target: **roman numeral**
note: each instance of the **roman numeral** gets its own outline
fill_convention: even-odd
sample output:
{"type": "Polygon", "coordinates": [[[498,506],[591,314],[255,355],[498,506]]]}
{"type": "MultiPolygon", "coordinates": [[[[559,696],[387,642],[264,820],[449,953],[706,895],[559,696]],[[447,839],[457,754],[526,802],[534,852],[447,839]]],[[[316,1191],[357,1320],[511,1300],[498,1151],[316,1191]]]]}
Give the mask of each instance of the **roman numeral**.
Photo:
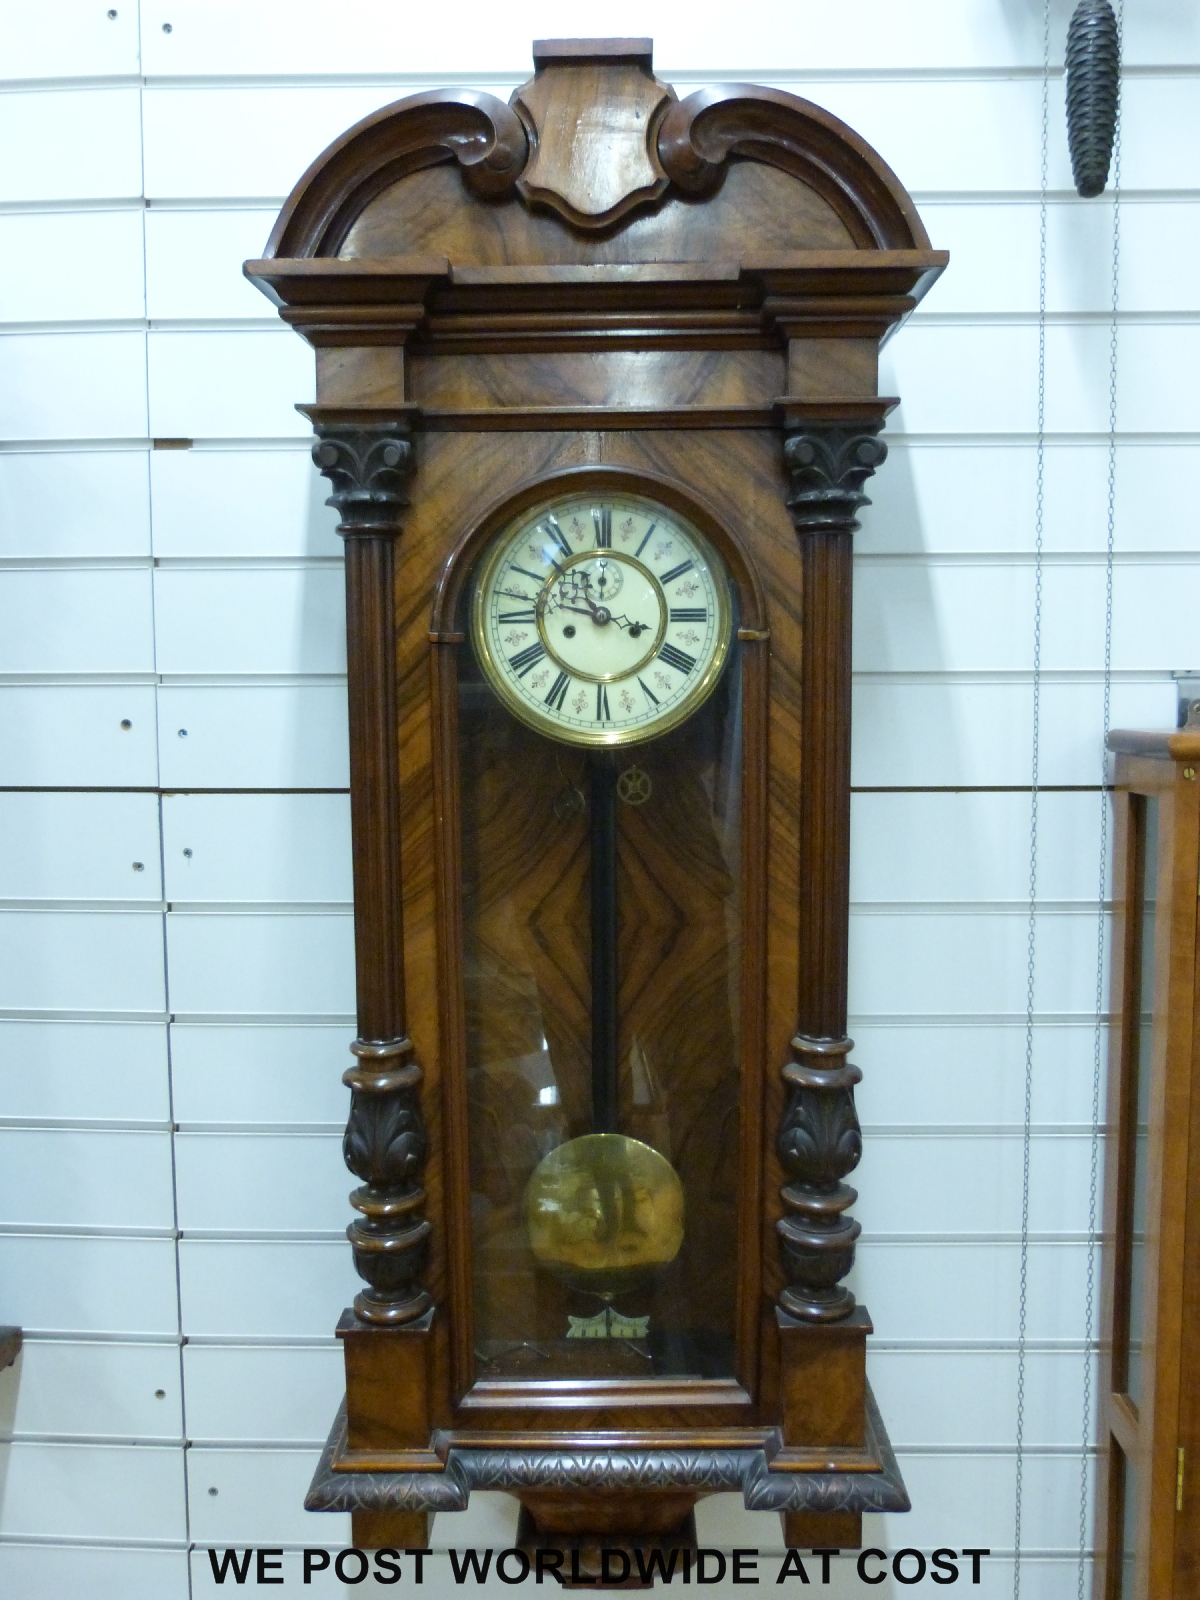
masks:
{"type": "Polygon", "coordinates": [[[650,540],[657,526],[657,522],[651,522],[644,536],[635,553],[635,557],[640,557],[650,540]]]}
{"type": "Polygon", "coordinates": [[[639,684],[645,695],[654,706],[658,706],[660,702],[658,697],[653,692],[639,676],[638,680],[639,684]]]}
{"type": "Polygon", "coordinates": [[[570,681],[569,675],[561,670],[545,698],[545,703],[553,709],[560,710],[562,706],[570,681]]]}
{"type": "Polygon", "coordinates": [[[596,695],[596,721],[610,721],[610,713],[606,686],[598,683],[596,695]]]}
{"type": "Polygon", "coordinates": [[[664,587],[694,568],[694,561],[689,560],[679,564],[675,567],[660,576],[659,581],[664,587]]]}
{"type": "Polygon", "coordinates": [[[519,566],[513,565],[510,570],[520,573],[535,582],[539,587],[543,584],[545,580],[543,576],[534,574],[526,569],[519,566]]]}
{"type": "Polygon", "coordinates": [[[559,546],[564,555],[570,556],[572,551],[568,541],[555,517],[549,515],[544,521],[542,525],[543,530],[552,537],[559,546]]]}
{"type": "Polygon", "coordinates": [[[538,640],[509,659],[509,664],[518,677],[523,677],[542,657],[545,653],[545,646],[538,640]]]}
{"type": "Polygon", "coordinates": [[[595,529],[596,547],[601,548],[612,548],[612,514],[611,507],[602,507],[593,510],[592,514],[595,529]]]}
{"type": "Polygon", "coordinates": [[[668,643],[663,645],[658,653],[660,658],[666,665],[686,674],[696,665],[696,658],[668,643]]]}
{"type": "Polygon", "coordinates": [[[683,622],[703,622],[707,620],[707,609],[702,607],[695,608],[671,608],[669,612],[669,619],[672,623],[683,622]]]}
{"type": "Polygon", "coordinates": [[[511,623],[526,623],[531,624],[536,621],[536,615],[533,609],[503,613],[498,615],[498,622],[502,624],[511,623]]]}

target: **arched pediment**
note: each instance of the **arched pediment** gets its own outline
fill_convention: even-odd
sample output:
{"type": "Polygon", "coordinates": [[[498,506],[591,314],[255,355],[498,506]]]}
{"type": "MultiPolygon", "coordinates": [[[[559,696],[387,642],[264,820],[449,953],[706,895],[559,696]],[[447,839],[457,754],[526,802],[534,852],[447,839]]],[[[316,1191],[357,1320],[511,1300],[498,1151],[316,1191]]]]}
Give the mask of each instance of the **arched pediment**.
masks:
{"type": "MultiPolygon", "coordinates": [[[[700,90],[682,100],[653,73],[649,40],[540,41],[534,48],[535,74],[506,103],[481,90],[435,90],[401,99],[348,129],[305,172],[281,212],[264,257],[244,269],[318,352],[318,407],[416,407],[428,418],[481,414],[497,380],[486,364],[498,352],[553,362],[571,393],[574,351],[629,353],[600,388],[661,416],[692,400],[678,368],[669,395],[649,375],[658,351],[743,352],[722,381],[731,415],[763,415],[765,400],[817,394],[840,403],[875,394],[878,346],[919,300],[948,259],[932,249],[909,195],[881,157],[846,124],[814,104],[778,90],[735,84],[700,90]]],[[[507,367],[504,404],[519,408],[532,390],[534,364],[515,389],[507,367]]],[[[579,391],[578,404],[591,404],[600,392],[579,391]]]]}
{"type": "Polygon", "coordinates": [[[830,112],[787,92],[738,84],[702,89],[681,100],[652,74],[648,41],[545,41],[535,47],[536,75],[506,103],[481,90],[439,90],[407,97],[367,117],[336,140],[300,179],[280,214],[265,257],[299,259],[440,255],[474,265],[718,259],[805,249],[929,250],[929,240],[912,203],[895,174],[869,145],[830,112]]]}
{"type": "Polygon", "coordinates": [[[731,163],[739,160],[757,163],[791,175],[828,203],[848,230],[856,248],[888,250],[929,249],[929,239],[912,202],[898,178],[875,151],[847,125],[814,103],[782,91],[734,83],[700,90],[669,108],[658,134],[658,152],[671,179],[682,191],[702,195],[717,192],[726,177],[731,163]]]}
{"type": "Polygon", "coordinates": [[[454,164],[462,176],[465,206],[476,197],[494,197],[511,191],[528,161],[527,135],[518,116],[502,101],[486,92],[449,88],[409,96],[378,111],[347,130],[315,160],[296,185],[280,213],[265,252],[266,257],[308,258],[338,256],[344,239],[366,207],[382,193],[437,164],[454,164]]]}

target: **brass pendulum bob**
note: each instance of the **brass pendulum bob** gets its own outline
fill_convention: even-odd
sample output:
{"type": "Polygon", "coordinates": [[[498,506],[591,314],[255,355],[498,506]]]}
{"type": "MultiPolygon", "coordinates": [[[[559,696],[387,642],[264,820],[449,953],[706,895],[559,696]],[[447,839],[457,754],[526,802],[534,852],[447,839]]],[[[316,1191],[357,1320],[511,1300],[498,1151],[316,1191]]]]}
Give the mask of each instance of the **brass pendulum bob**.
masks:
{"type": "Polygon", "coordinates": [[[538,1164],[526,1187],[525,1210],[530,1246],[538,1262],[568,1287],[600,1297],[610,1318],[614,1297],[644,1285],[676,1257],[683,1241],[684,1195],[679,1177],[667,1159],[649,1145],[618,1132],[617,1055],[618,1032],[616,807],[616,770],[611,754],[600,751],[590,760],[591,822],[592,1048],[593,1132],[556,1147],[538,1164]]]}
{"type": "Polygon", "coordinates": [[[683,1240],[683,1190],[678,1176],[668,1161],[650,1146],[622,1134],[602,1133],[582,1136],[556,1148],[536,1168],[526,1190],[525,1209],[531,1247],[537,1261],[570,1287],[609,1300],[639,1287],[676,1257],[683,1240]]]}

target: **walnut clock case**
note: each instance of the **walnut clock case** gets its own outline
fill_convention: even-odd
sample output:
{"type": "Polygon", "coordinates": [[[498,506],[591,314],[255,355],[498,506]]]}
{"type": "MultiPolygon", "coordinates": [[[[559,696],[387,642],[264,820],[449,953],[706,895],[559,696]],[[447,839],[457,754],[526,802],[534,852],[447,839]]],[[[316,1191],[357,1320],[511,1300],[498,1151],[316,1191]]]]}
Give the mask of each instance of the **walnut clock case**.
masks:
{"type": "Polygon", "coordinates": [[[687,1541],[699,1496],[740,1489],[749,1508],[781,1511],[792,1544],[856,1546],[863,1514],[909,1504],[865,1376],[866,1312],[845,1286],[859,1231],[847,1178],[862,1154],[846,1028],[852,536],[866,481],[885,458],[877,352],[945,265],[896,176],[854,132],[818,107],[779,91],[729,84],[680,98],[654,75],[647,39],[535,43],[535,74],[506,104],[481,91],[445,90],[405,98],[348,130],[303,175],[250,275],[317,351],[316,456],[345,536],[358,1020],[344,1156],[357,1178],[349,1237],[364,1287],[340,1321],[348,1390],[306,1504],[353,1513],[356,1544],[422,1546],[430,1512],[463,1509],[476,1486],[518,1495],[524,1545],[592,1546],[687,1541]]]}

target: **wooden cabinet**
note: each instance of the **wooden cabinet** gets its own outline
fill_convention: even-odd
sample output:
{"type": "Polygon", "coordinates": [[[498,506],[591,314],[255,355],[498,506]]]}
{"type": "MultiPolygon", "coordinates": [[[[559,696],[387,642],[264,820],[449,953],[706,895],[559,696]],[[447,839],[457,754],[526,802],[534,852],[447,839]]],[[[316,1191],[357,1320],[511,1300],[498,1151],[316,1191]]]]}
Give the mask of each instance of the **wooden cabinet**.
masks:
{"type": "MultiPolygon", "coordinates": [[[[857,134],[817,107],[782,92],[731,84],[680,98],[653,74],[649,40],[550,40],[534,45],[535,75],[505,104],[480,91],[429,91],[383,109],[336,140],[297,184],[251,277],[317,351],[316,463],[331,482],[345,545],[358,1014],[345,1159],[359,1179],[349,1235],[364,1286],[342,1321],[348,1395],[307,1504],[354,1511],[357,1543],[422,1544],[427,1513],[462,1508],[473,1486],[519,1496],[524,1544],[609,1539],[686,1541],[699,1496],[736,1487],[749,1507],[782,1512],[792,1543],[857,1544],[864,1510],[906,1510],[908,1500],[864,1374],[869,1317],[846,1286],[859,1230],[847,1177],[862,1156],[847,1025],[851,553],[865,483],[886,458],[877,354],[944,266],[899,180],[857,134]],[[595,1137],[629,1139],[672,1197],[652,1274],[597,1277],[546,1270],[529,1200],[550,1156],[595,1137]]],[[[592,1184],[609,1272],[618,1211],[641,1230],[652,1189],[629,1168],[592,1184]]]]}
{"type": "Polygon", "coordinates": [[[1188,1600],[1200,1591],[1200,1035],[1200,974],[1197,923],[1200,886],[1200,721],[1171,734],[1114,732],[1108,743],[1116,753],[1114,918],[1111,993],[1112,1024],[1107,1123],[1100,1375],[1101,1459],[1097,1494],[1095,1600],[1188,1600]]]}

